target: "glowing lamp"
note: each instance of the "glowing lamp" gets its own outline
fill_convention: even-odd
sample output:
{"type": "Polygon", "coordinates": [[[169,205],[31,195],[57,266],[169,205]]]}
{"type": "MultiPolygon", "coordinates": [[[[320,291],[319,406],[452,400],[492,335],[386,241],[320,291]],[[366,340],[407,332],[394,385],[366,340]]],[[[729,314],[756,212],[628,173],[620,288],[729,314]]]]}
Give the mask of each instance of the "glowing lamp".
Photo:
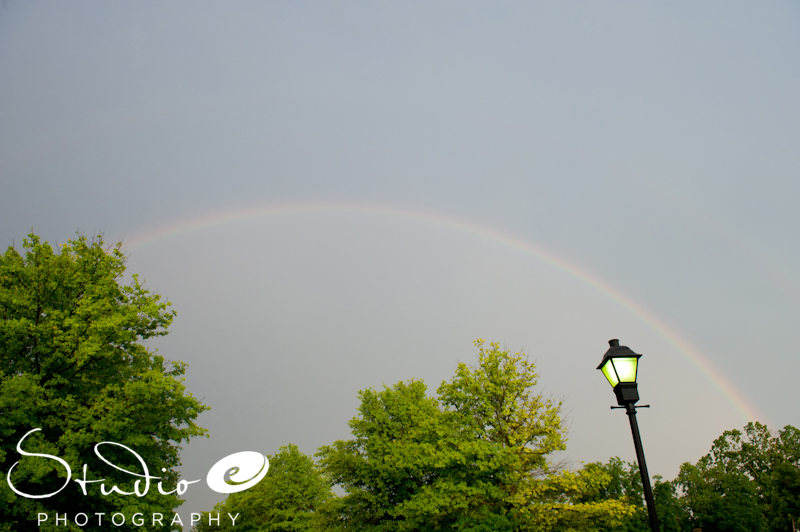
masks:
{"type": "Polygon", "coordinates": [[[638,360],[642,355],[636,353],[626,346],[619,346],[619,339],[613,339],[608,341],[610,346],[597,369],[601,370],[614,390],[619,405],[635,404],[639,399],[637,383],[637,376],[638,360]]]}

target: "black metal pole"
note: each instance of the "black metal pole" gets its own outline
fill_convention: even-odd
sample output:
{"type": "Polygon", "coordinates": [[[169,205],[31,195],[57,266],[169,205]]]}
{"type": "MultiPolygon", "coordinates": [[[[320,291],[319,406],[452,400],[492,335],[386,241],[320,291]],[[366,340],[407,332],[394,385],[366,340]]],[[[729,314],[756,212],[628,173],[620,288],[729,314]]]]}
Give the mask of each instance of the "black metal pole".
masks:
{"type": "Polygon", "coordinates": [[[629,419],[635,447],[640,473],[644,491],[644,495],[648,513],[650,527],[653,532],[659,532],[659,528],[653,495],[651,487],[641,440],[636,415],[636,408],[632,402],[625,405],[629,419]]]}

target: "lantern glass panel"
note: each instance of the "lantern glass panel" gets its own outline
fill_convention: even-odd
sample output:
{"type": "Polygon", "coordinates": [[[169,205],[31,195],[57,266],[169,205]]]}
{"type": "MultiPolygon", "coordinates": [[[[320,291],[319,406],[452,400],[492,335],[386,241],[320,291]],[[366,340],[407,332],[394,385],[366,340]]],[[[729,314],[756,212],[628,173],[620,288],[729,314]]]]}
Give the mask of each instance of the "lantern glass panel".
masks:
{"type": "Polygon", "coordinates": [[[612,388],[618,384],[619,380],[614,370],[613,363],[612,359],[608,359],[601,369],[603,373],[609,382],[612,388]]]}
{"type": "Polygon", "coordinates": [[[637,374],[637,367],[638,357],[616,357],[612,359],[618,377],[620,382],[636,382],[637,374]]]}

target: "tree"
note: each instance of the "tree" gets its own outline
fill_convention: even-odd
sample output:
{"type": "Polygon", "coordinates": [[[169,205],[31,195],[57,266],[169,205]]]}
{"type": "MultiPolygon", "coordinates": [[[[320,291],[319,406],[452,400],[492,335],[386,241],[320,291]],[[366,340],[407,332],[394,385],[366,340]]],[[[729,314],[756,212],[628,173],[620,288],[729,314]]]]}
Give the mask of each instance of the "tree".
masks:
{"type": "Polygon", "coordinates": [[[796,532],[800,515],[800,468],[789,463],[784,462],[777,465],[771,473],[771,503],[769,507],[768,517],[774,530],[783,530],[796,532]]]}
{"type": "MultiPolygon", "coordinates": [[[[317,529],[314,523],[315,513],[320,505],[332,497],[330,485],[322,476],[311,458],[300,452],[296,445],[290,444],[280,448],[276,454],[269,457],[269,469],[265,478],[251,489],[229,495],[225,501],[216,505],[212,513],[229,513],[233,515],[239,514],[235,531],[295,532],[317,529]]],[[[200,532],[215,530],[235,530],[230,524],[220,522],[220,526],[202,525],[196,529],[200,532]]],[[[207,523],[209,519],[202,519],[207,523]]]]}
{"type": "Polygon", "coordinates": [[[508,520],[498,510],[495,503],[503,497],[496,485],[497,478],[507,473],[509,457],[500,454],[490,442],[464,438],[461,430],[441,408],[437,399],[428,396],[425,384],[419,380],[384,388],[381,392],[368,389],[360,392],[359,416],[349,422],[354,438],[323,447],[319,452],[322,468],[331,480],[345,490],[345,496],[331,502],[322,512],[327,518],[326,528],[350,528],[366,530],[470,529],[476,522],[491,521],[498,530],[509,529],[508,520]]]}
{"type": "Polygon", "coordinates": [[[532,474],[547,472],[549,466],[548,458],[552,452],[566,449],[565,431],[560,422],[560,404],[545,398],[534,390],[539,378],[534,366],[523,353],[512,354],[493,343],[487,345],[481,339],[474,343],[478,349],[478,363],[474,368],[460,362],[452,380],[441,384],[438,392],[444,407],[455,416],[460,424],[479,438],[492,442],[511,451],[515,456],[520,479],[512,479],[513,483],[532,474]]]}
{"type": "MultiPolygon", "coordinates": [[[[107,247],[100,236],[90,242],[84,235],[65,243],[58,252],[33,233],[24,240],[22,253],[11,247],[0,257],[0,464],[5,474],[14,466],[11,479],[15,488],[27,496],[14,493],[6,482],[0,484],[0,522],[12,530],[29,529],[40,511],[50,516],[42,530],[55,523],[55,514],[121,512],[129,517],[135,512],[168,512],[181,503],[177,493],[160,494],[153,479],[146,497],[128,496],[119,493],[101,494],[98,483],[86,483],[86,496],[74,482],[65,485],[68,469],[51,457],[20,456],[15,447],[59,458],[67,463],[73,479],[84,478],[83,467],[86,463],[87,479],[105,479],[106,489],[115,484],[121,491],[132,492],[136,478],[132,473],[144,474],[139,458],[146,464],[151,475],[160,477],[165,492],[175,489],[178,478],[174,468],[179,465],[179,443],[206,432],[194,422],[199,413],[208,408],[186,391],[183,383],[184,363],[166,361],[143,345],[146,339],[164,335],[175,314],[167,301],[143,288],[136,275],[124,284],[125,258],[119,246],[107,247]],[[102,454],[115,468],[99,459],[93,447],[102,441],[124,445],[139,457],[117,445],[103,445],[102,454]],[[28,495],[54,495],[36,500],[28,495]]],[[[108,529],[93,520],[83,530],[108,529]]]]}
{"type": "MultiPolygon", "coordinates": [[[[636,532],[649,530],[647,515],[644,509],[642,484],[637,464],[624,461],[617,457],[611,457],[607,463],[594,462],[586,464],[578,473],[594,481],[575,498],[575,502],[581,504],[592,503],[596,504],[616,502],[627,511],[613,514],[616,519],[601,523],[597,522],[588,523],[590,530],[599,530],[636,532]]],[[[570,529],[580,529],[576,523],[571,523],[570,529]]]]}
{"type": "MultiPolygon", "coordinates": [[[[596,462],[585,464],[581,472],[589,478],[594,479],[596,490],[587,489],[575,501],[579,503],[593,502],[598,503],[616,503],[620,505],[620,510],[612,514],[603,521],[588,523],[584,522],[587,530],[626,532],[645,532],[650,530],[638,464],[624,461],[617,457],[611,457],[607,463],[596,462]]],[[[656,475],[653,493],[661,532],[677,532],[688,528],[688,520],[677,495],[674,483],[664,481],[656,475]]],[[[569,529],[581,529],[575,525],[569,529]]]]}
{"type": "Polygon", "coordinates": [[[765,529],[765,524],[755,488],[746,476],[736,471],[726,471],[722,468],[711,465],[708,461],[701,459],[696,466],[686,463],[681,466],[677,481],[684,493],[683,498],[689,514],[692,527],[711,532],[722,531],[757,531],[765,529]]]}
{"type": "Polygon", "coordinates": [[[486,344],[482,339],[474,342],[478,350],[478,363],[473,367],[460,362],[453,378],[439,387],[438,392],[444,407],[459,427],[464,437],[492,443],[499,453],[507,455],[510,461],[505,475],[496,479],[495,485],[502,491],[502,508],[516,521],[528,519],[538,478],[546,476],[550,471],[549,454],[566,448],[565,432],[560,423],[560,406],[533,390],[539,379],[534,366],[522,352],[512,354],[495,343],[486,344]]]}
{"type": "Polygon", "coordinates": [[[589,500],[585,496],[605,481],[605,477],[590,469],[578,472],[562,471],[551,460],[552,452],[566,449],[566,437],[560,416],[561,404],[546,398],[535,389],[539,378],[534,365],[524,353],[512,353],[496,344],[477,339],[478,363],[473,367],[460,363],[453,379],[440,385],[438,392],[445,409],[457,419],[459,425],[466,427],[465,436],[491,442],[512,458],[506,476],[497,479],[496,485],[502,490],[504,508],[518,529],[530,530],[596,528],[602,523],[614,527],[635,510],[627,501],[589,500]]]}
{"type": "Polygon", "coordinates": [[[683,491],[685,503],[693,523],[709,530],[793,530],[800,508],[800,430],[788,425],[773,435],[764,424],[752,422],[744,426],[744,431],[734,430],[725,431],[712,445],[710,452],[695,464],[684,464],[676,481],[683,491]]]}
{"type": "Polygon", "coordinates": [[[459,365],[453,378],[439,387],[438,398],[429,396],[422,381],[402,382],[381,391],[367,390],[360,392],[359,415],[349,422],[354,438],[321,448],[319,454],[324,472],[346,492],[344,496],[331,502],[322,513],[328,516],[326,528],[352,528],[362,530],[544,530],[556,528],[562,516],[604,517],[629,514],[625,504],[590,503],[574,505],[574,498],[594,482],[588,475],[556,474],[550,459],[551,452],[565,448],[564,429],[560,425],[559,405],[533,390],[538,380],[534,365],[521,353],[512,354],[493,343],[488,345],[479,340],[477,366],[459,365]]]}
{"type": "Polygon", "coordinates": [[[737,430],[727,431],[715,441],[709,454],[711,463],[728,471],[738,471],[752,482],[769,529],[774,530],[792,530],[796,523],[800,506],[800,430],[788,425],[773,435],[766,426],[757,422],[750,422],[744,428],[744,433],[737,430]]]}
{"type": "MultiPolygon", "coordinates": [[[[663,481],[656,475],[654,489],[653,488],[656,511],[660,526],[661,532],[678,532],[689,529],[689,516],[678,495],[677,486],[675,481],[663,481]]],[[[646,521],[643,513],[641,521],[643,525],[646,521]]]]}
{"type": "Polygon", "coordinates": [[[532,490],[528,507],[524,509],[526,518],[522,529],[529,530],[575,531],[622,530],[639,530],[635,527],[637,512],[636,502],[625,496],[613,497],[606,493],[614,480],[603,468],[591,467],[595,464],[590,464],[581,470],[575,471],[566,470],[557,472],[539,480],[532,490]]]}

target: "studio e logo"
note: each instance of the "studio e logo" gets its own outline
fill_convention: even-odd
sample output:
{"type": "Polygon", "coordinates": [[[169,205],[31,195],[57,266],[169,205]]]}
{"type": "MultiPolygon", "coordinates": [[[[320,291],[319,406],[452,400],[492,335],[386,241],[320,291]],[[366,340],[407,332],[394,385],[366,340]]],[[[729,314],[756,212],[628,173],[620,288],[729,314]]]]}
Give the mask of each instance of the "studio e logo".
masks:
{"type": "Polygon", "coordinates": [[[243,451],[226,456],[214,464],[209,471],[206,478],[207,485],[215,492],[228,494],[243,491],[255,485],[262,480],[267,473],[269,466],[268,458],[260,453],[252,451],[243,451]],[[237,480],[233,477],[244,471],[243,475],[249,473],[253,475],[243,480],[237,480]]]}
{"type": "MultiPolygon", "coordinates": [[[[176,493],[180,495],[184,494],[190,485],[200,482],[200,479],[192,480],[180,479],[172,491],[162,485],[162,477],[151,475],[147,465],[141,456],[125,445],[114,442],[99,442],[94,447],[94,454],[103,462],[114,469],[134,478],[133,491],[125,491],[115,484],[107,485],[104,478],[98,479],[88,479],[88,465],[83,463],[82,477],[72,480],[72,470],[66,461],[54,455],[26,451],[22,446],[25,438],[42,429],[34,428],[25,434],[17,443],[16,450],[23,457],[54,461],[66,472],[66,479],[59,489],[50,493],[36,494],[25,493],[16,487],[12,480],[12,474],[19,461],[15,462],[9,469],[6,478],[7,484],[13,492],[22,497],[32,499],[44,499],[54,496],[66,488],[71,480],[78,484],[83,495],[88,495],[87,486],[91,484],[99,484],[101,494],[105,496],[113,493],[141,497],[145,496],[149,491],[153,481],[158,481],[156,486],[160,494],[165,495],[176,493]],[[130,454],[140,464],[141,472],[128,470],[110,461],[103,453],[104,446],[115,446],[130,454]]],[[[268,458],[259,452],[249,451],[241,451],[227,456],[216,462],[210,469],[206,477],[206,482],[209,488],[218,493],[230,494],[246,490],[256,485],[266,476],[269,466],[268,458]]],[[[167,472],[163,467],[161,472],[167,472]]]]}

